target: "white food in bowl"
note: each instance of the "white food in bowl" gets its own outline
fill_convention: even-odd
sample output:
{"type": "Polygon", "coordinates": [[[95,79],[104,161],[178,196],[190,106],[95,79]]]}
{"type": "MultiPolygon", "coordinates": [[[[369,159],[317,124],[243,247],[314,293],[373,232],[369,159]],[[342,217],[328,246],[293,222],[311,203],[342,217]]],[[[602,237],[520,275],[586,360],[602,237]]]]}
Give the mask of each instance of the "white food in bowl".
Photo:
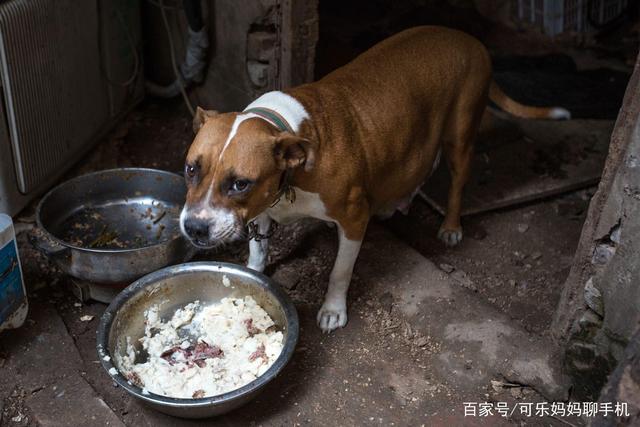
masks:
{"type": "Polygon", "coordinates": [[[121,356],[118,365],[129,381],[143,388],[143,393],[153,393],[174,398],[199,398],[222,394],[244,386],[262,375],[277,359],[283,348],[283,334],[275,329],[275,323],[250,295],[243,298],[224,298],[218,303],[205,306],[196,301],[176,310],[172,318],[164,322],[158,317],[159,305],[154,305],[145,312],[145,334],[140,340],[142,347],[149,355],[143,363],[135,363],[136,351],[128,336],[126,355],[121,356]]]}

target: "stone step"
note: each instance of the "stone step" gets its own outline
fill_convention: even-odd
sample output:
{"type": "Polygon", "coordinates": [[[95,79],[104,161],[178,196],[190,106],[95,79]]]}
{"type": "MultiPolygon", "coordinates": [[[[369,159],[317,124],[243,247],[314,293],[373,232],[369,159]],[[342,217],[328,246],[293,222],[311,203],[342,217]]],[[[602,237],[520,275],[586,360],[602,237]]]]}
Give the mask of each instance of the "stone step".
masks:
{"type": "Polygon", "coordinates": [[[53,306],[32,300],[27,323],[23,327],[3,334],[3,350],[8,353],[8,358],[2,370],[0,391],[20,390],[26,407],[36,426],[125,426],[122,422],[81,374],[82,361],[73,339],[69,334],[64,323],[53,306]]]}
{"type": "Polygon", "coordinates": [[[366,284],[367,292],[373,292],[379,300],[389,300],[390,308],[405,319],[411,329],[429,341],[437,342],[440,350],[434,358],[432,367],[445,379],[458,385],[461,391],[485,387],[493,379],[500,377],[512,382],[531,386],[551,400],[561,400],[567,397],[567,388],[560,367],[558,353],[549,338],[529,333],[502,313],[486,303],[474,292],[475,286],[469,277],[463,272],[454,270],[448,274],[381,226],[373,223],[368,232],[355,269],[359,282],[366,284]]]}

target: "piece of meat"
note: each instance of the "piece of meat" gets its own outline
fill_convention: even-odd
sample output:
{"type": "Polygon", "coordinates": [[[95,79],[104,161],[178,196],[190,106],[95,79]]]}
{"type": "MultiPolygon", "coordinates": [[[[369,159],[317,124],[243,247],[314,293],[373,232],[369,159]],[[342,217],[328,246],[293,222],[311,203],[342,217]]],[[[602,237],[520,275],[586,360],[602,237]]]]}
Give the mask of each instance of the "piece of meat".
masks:
{"type": "Polygon", "coordinates": [[[196,366],[202,368],[206,366],[205,360],[211,358],[220,358],[224,357],[224,353],[222,349],[215,345],[212,346],[205,342],[198,342],[194,348],[194,346],[190,346],[185,349],[179,346],[175,346],[168,349],[161,353],[160,357],[167,361],[172,366],[177,362],[174,356],[177,352],[183,354],[186,363],[189,368],[196,366]]]}
{"type": "Polygon", "coordinates": [[[137,386],[141,388],[144,386],[144,383],[136,372],[127,372],[125,376],[132,384],[137,386]]]}
{"type": "Polygon", "coordinates": [[[224,357],[224,353],[222,349],[216,345],[212,346],[205,342],[197,343],[193,352],[194,359],[219,358],[224,357]]]}
{"type": "Polygon", "coordinates": [[[181,347],[179,346],[175,346],[163,351],[160,355],[160,357],[166,360],[168,360],[176,351],[181,350],[181,347]]]}
{"type": "Polygon", "coordinates": [[[187,358],[191,355],[190,354],[187,350],[183,349],[179,346],[175,346],[171,348],[166,350],[161,353],[160,357],[167,361],[170,365],[174,365],[176,362],[174,355],[177,352],[184,354],[185,358],[189,359],[187,358]]]}
{"type": "Polygon", "coordinates": [[[250,337],[252,337],[257,334],[258,334],[262,331],[261,330],[253,325],[253,318],[249,318],[244,320],[244,323],[246,327],[248,333],[250,337]]]}
{"type": "Polygon", "coordinates": [[[205,394],[205,391],[201,389],[197,390],[193,393],[192,398],[196,399],[197,398],[203,398],[205,394]]]}
{"type": "Polygon", "coordinates": [[[259,358],[263,358],[263,363],[267,363],[268,361],[268,357],[265,352],[265,348],[264,344],[260,344],[256,351],[252,353],[249,357],[249,361],[253,362],[259,358]]]}

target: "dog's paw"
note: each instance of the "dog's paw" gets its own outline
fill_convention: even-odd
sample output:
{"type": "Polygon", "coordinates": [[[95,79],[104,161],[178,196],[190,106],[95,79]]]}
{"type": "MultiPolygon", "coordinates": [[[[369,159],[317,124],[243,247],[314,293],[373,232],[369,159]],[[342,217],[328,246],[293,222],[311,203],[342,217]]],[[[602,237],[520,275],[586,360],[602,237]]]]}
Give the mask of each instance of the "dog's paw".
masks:
{"type": "Polygon", "coordinates": [[[463,235],[462,229],[454,230],[441,228],[438,232],[438,238],[448,246],[451,247],[458,245],[462,241],[463,235]]]}
{"type": "Polygon", "coordinates": [[[336,304],[325,301],[325,302],[317,314],[317,321],[318,325],[323,332],[328,333],[338,328],[344,327],[347,322],[347,315],[346,304],[336,304]]]}

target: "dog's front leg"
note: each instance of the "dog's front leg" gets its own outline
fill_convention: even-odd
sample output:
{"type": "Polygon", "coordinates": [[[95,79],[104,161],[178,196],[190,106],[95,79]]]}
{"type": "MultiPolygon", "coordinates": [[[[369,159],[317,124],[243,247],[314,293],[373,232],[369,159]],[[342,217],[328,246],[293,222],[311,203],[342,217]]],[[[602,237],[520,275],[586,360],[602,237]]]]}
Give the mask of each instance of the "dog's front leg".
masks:
{"type": "MultiPolygon", "coordinates": [[[[263,273],[266,266],[268,255],[268,238],[264,238],[258,241],[251,239],[249,243],[249,256],[247,264],[247,267],[263,273]]],[[[258,233],[262,235],[267,235],[271,227],[271,219],[267,214],[263,213],[257,217],[254,221],[258,228],[258,233]]]]}
{"type": "Polygon", "coordinates": [[[364,230],[358,234],[358,238],[354,240],[350,240],[345,234],[344,229],[338,224],[339,242],[339,247],[337,257],[330,276],[329,283],[324,302],[317,315],[317,321],[320,328],[325,332],[330,332],[335,329],[346,325],[347,321],[347,292],[351,279],[354,265],[360,250],[364,230]]]}

